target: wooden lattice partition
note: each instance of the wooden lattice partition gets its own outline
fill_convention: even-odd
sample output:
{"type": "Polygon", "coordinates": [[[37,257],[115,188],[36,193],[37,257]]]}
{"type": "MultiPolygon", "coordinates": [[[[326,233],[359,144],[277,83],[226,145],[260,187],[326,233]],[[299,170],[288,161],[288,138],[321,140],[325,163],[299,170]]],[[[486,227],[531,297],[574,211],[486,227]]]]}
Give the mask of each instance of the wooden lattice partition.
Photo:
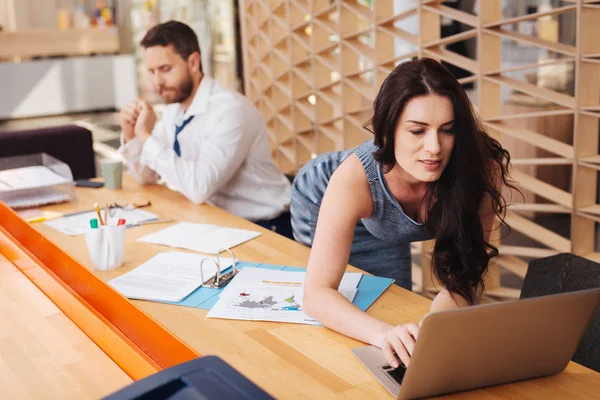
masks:
{"type": "MultiPolygon", "coordinates": [[[[286,173],[293,173],[316,154],[357,146],[372,135],[361,127],[371,116],[373,100],[383,79],[402,60],[425,56],[443,61],[460,74],[460,82],[467,86],[488,132],[499,140],[511,151],[514,166],[512,175],[525,197],[512,193],[513,204],[507,215],[507,223],[524,239],[499,243],[501,254],[488,279],[488,294],[513,297],[519,292],[500,287],[500,266],[523,278],[530,259],[568,251],[600,262],[600,253],[596,251],[596,223],[600,222],[600,205],[597,200],[600,159],[598,144],[600,113],[600,1],[580,0],[562,1],[554,8],[508,18],[503,16],[501,0],[478,0],[473,10],[461,11],[442,1],[342,0],[243,0],[240,5],[245,83],[245,91],[266,119],[272,148],[279,167],[286,173]],[[573,41],[559,39],[559,23],[570,21],[573,41]],[[480,56],[467,57],[453,50],[461,43],[473,47],[480,56]],[[537,54],[531,62],[505,62],[521,54],[527,56],[537,54]],[[451,23],[461,29],[442,38],[443,27],[451,23]],[[570,226],[570,231],[553,225],[553,221],[562,221],[562,226],[570,226]],[[524,25],[535,26],[537,33],[521,29],[524,25]],[[393,3],[409,4],[403,9],[393,3]]],[[[436,287],[426,267],[416,281],[426,291],[436,287]]],[[[422,254],[425,266],[430,244],[425,244],[422,254]]]]}

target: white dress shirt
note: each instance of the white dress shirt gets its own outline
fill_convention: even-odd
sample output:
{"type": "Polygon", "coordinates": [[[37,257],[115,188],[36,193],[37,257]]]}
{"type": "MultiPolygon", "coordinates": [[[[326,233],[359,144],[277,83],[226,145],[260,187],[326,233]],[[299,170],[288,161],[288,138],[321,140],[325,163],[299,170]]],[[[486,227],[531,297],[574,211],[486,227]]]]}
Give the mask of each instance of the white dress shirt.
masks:
{"type": "Polygon", "coordinates": [[[291,196],[291,184],[274,163],[269,146],[264,119],[250,101],[245,96],[227,89],[205,75],[189,108],[184,112],[179,103],[171,104],[166,107],[162,119],[157,122],[152,133],[143,146],[136,137],[119,148],[129,169],[139,182],[145,184],[154,183],[161,177],[171,186],[196,204],[207,202],[234,214],[252,221],[264,220],[274,218],[288,210],[291,196]],[[177,136],[180,146],[181,158],[174,152],[175,128],[193,114],[194,117],[177,136]]]}

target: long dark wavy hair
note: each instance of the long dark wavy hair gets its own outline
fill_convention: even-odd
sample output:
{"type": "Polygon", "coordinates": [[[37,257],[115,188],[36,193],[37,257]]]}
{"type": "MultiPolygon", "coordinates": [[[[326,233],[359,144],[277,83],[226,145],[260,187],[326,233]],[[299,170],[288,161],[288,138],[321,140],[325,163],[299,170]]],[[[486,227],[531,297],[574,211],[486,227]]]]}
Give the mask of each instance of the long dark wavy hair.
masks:
{"type": "Polygon", "coordinates": [[[401,115],[408,101],[418,96],[433,94],[447,97],[453,104],[455,144],[448,164],[438,181],[429,183],[422,204],[426,211],[425,225],[436,238],[432,259],[433,271],[438,280],[450,293],[457,293],[472,303],[484,289],[483,279],[490,260],[498,254],[498,249],[485,240],[482,223],[479,213],[486,194],[491,201],[493,211],[503,224],[506,202],[501,193],[500,183],[514,188],[507,180],[511,156],[499,143],[484,131],[468,97],[463,88],[448,70],[435,60],[425,58],[400,63],[385,79],[375,100],[373,118],[364,126],[375,134],[374,143],[378,148],[373,154],[386,174],[396,165],[394,150],[396,128],[401,115]]]}

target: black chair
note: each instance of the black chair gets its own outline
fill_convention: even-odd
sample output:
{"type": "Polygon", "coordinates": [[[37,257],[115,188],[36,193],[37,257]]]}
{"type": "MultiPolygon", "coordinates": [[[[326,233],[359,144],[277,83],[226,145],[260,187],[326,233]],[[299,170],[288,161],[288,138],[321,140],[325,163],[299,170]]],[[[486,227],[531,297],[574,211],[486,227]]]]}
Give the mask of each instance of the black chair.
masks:
{"type": "Polygon", "coordinates": [[[92,134],[88,129],[75,125],[68,125],[20,131],[9,131],[0,133],[0,157],[4,157],[42,153],[46,153],[63,162],[69,166],[75,180],[92,178],[96,176],[96,171],[93,146],[92,134]]]}
{"type": "MultiPolygon", "coordinates": [[[[600,287],[600,264],[568,253],[561,254],[531,261],[526,274],[520,298],[527,298],[595,288],[600,287]]],[[[571,360],[599,372],[600,372],[600,307],[596,312],[592,320],[580,342],[571,360]]]]}

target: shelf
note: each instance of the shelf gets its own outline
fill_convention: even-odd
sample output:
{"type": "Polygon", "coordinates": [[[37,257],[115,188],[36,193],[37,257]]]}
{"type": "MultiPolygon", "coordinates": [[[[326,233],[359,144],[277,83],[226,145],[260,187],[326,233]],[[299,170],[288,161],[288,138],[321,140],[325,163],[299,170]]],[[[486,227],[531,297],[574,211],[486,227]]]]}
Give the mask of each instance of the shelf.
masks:
{"type": "Polygon", "coordinates": [[[313,0],[312,6],[313,12],[313,18],[319,18],[323,15],[332,13],[335,10],[337,10],[337,4],[328,0],[313,0]]]}
{"type": "Polygon", "coordinates": [[[592,156],[580,158],[578,162],[578,165],[593,169],[600,171],[600,155],[595,155],[597,156],[592,156]]]}
{"type": "Polygon", "coordinates": [[[499,132],[510,136],[530,144],[558,155],[567,159],[573,159],[574,155],[574,151],[573,147],[557,140],[528,129],[523,127],[514,126],[503,122],[483,122],[484,126],[499,132]]]}
{"type": "Polygon", "coordinates": [[[344,40],[344,44],[351,48],[358,54],[366,57],[372,60],[376,60],[376,52],[374,48],[365,44],[361,42],[358,36],[353,36],[344,40]]]}
{"type": "Polygon", "coordinates": [[[586,116],[595,118],[599,118],[600,120],[600,112],[599,112],[581,111],[580,109],[580,114],[586,116]]]}
{"type": "Polygon", "coordinates": [[[280,42],[287,39],[289,32],[287,27],[280,21],[276,18],[271,18],[269,25],[269,30],[268,34],[272,45],[276,47],[280,42]]]}
{"type": "Polygon", "coordinates": [[[389,59],[383,60],[379,63],[380,66],[393,65],[391,68],[385,68],[388,69],[390,73],[395,67],[395,63],[403,60],[410,59],[414,58],[418,56],[418,51],[409,51],[409,52],[394,56],[394,57],[389,59]]]}
{"type": "Polygon", "coordinates": [[[587,213],[579,211],[577,211],[576,214],[577,216],[582,217],[600,224],[600,216],[599,216],[595,214],[587,213]]]}
{"type": "Polygon", "coordinates": [[[291,117],[289,108],[286,109],[288,110],[281,111],[274,117],[281,122],[286,128],[287,130],[292,131],[293,131],[293,126],[292,119],[291,117]]]}
{"type": "MultiPolygon", "coordinates": [[[[276,132],[277,163],[284,170],[297,170],[315,154],[354,147],[373,135],[361,127],[372,115],[372,102],[386,76],[391,73],[399,62],[418,57],[431,57],[472,73],[458,80],[461,85],[476,83],[478,113],[486,130],[513,152],[511,175],[527,197],[524,204],[511,204],[507,211],[507,222],[515,229],[534,239],[537,247],[500,246],[499,266],[522,278],[526,275],[528,259],[548,256],[578,248],[577,244],[527,219],[531,215],[552,215],[579,221],[600,222],[600,204],[573,210],[573,203],[582,201],[550,179],[579,165],[572,188],[586,187],[586,180],[600,170],[600,157],[593,148],[589,157],[575,157],[596,144],[584,132],[596,130],[600,114],[600,102],[591,95],[600,89],[591,77],[600,63],[600,47],[596,38],[600,1],[568,0],[561,7],[502,20],[501,1],[479,1],[477,16],[445,5],[439,0],[413,0],[397,14],[393,2],[352,0],[271,0],[265,2],[251,1],[252,16],[242,11],[248,37],[245,71],[247,93],[268,117],[269,133],[276,132]],[[575,42],[578,47],[523,33],[513,27],[533,21],[555,19],[557,15],[577,15],[580,36],[575,42]],[[572,69],[577,75],[578,93],[587,88],[589,98],[554,91],[516,77],[536,73],[542,69],[572,69]],[[535,63],[533,57],[525,64],[502,64],[503,42],[525,45],[518,48],[520,53],[543,48],[556,57],[535,63]],[[452,43],[477,42],[475,47],[486,49],[480,58],[472,59],[452,51],[452,43]],[[466,25],[466,31],[442,38],[437,34],[437,27],[449,20],[466,25]],[[575,125],[574,139],[553,139],[551,129],[572,129],[575,125]],[[513,111],[502,101],[507,90],[534,101],[512,101],[513,111]],[[417,35],[408,31],[408,22],[418,24],[417,35]],[[584,148],[575,152],[573,142],[584,148]],[[259,65],[268,64],[269,72],[259,65]]],[[[519,291],[500,288],[484,293],[488,297],[516,297],[519,291]]],[[[425,292],[431,289],[428,279],[421,279],[425,292]]]]}
{"type": "Polygon", "coordinates": [[[317,127],[318,130],[322,132],[326,135],[332,140],[337,141],[335,140],[340,140],[343,136],[343,130],[339,129],[334,126],[335,122],[333,122],[326,124],[322,124],[317,127]]]}
{"type": "Polygon", "coordinates": [[[472,27],[478,27],[478,20],[477,16],[461,11],[457,9],[442,5],[438,4],[433,5],[423,5],[423,9],[427,11],[433,12],[441,16],[449,18],[456,21],[461,22],[472,27]]]}
{"type": "Polygon", "coordinates": [[[596,164],[600,164],[600,155],[594,155],[596,156],[584,157],[579,159],[580,162],[596,164]]]}
{"type": "Polygon", "coordinates": [[[600,263],[600,253],[594,252],[586,254],[583,257],[592,261],[597,262],[595,263],[600,263]]]}
{"type": "Polygon", "coordinates": [[[379,31],[394,37],[402,40],[413,45],[418,45],[418,37],[413,34],[396,27],[392,24],[387,25],[381,25],[377,27],[377,31],[379,31]]]}
{"type": "Polygon", "coordinates": [[[543,158],[529,158],[511,159],[511,165],[547,165],[551,166],[562,165],[572,165],[573,161],[572,159],[561,158],[555,157],[547,157],[543,158]]]}
{"type": "Polygon", "coordinates": [[[560,64],[571,62],[575,62],[577,58],[573,57],[567,57],[553,60],[544,61],[534,64],[523,65],[515,67],[506,68],[482,72],[482,74],[487,75],[495,75],[500,74],[540,68],[542,67],[560,64]]]}
{"type": "Polygon", "coordinates": [[[565,94],[555,92],[551,90],[534,85],[501,75],[489,75],[482,78],[490,82],[506,85],[513,89],[550,102],[570,108],[575,108],[575,98],[565,94]]]}
{"type": "Polygon", "coordinates": [[[317,152],[321,154],[327,152],[342,150],[343,148],[343,135],[342,131],[335,128],[329,125],[325,126],[319,126],[317,129],[316,144],[317,152]]]}
{"type": "Polygon", "coordinates": [[[550,248],[560,252],[570,252],[571,246],[571,241],[563,237],[550,230],[543,227],[523,217],[511,212],[507,212],[505,219],[506,223],[513,229],[549,247],[550,248]]]}
{"type": "Polygon", "coordinates": [[[600,172],[600,165],[591,163],[581,162],[581,161],[577,164],[580,166],[586,167],[592,169],[593,169],[600,172]]]}
{"type": "Polygon", "coordinates": [[[494,117],[489,117],[484,119],[485,122],[498,122],[515,119],[533,118],[554,116],[561,115],[571,115],[575,114],[574,110],[570,109],[556,109],[558,110],[553,110],[533,112],[528,112],[512,114],[504,114],[494,117]]]}
{"type": "Polygon", "coordinates": [[[465,40],[471,39],[477,37],[477,32],[476,28],[471,30],[465,31],[457,34],[433,41],[429,42],[423,44],[423,47],[429,47],[445,45],[451,44],[465,40]]]}
{"type": "Polygon", "coordinates": [[[322,52],[317,54],[316,54],[315,58],[325,66],[332,71],[338,71],[339,69],[340,57],[338,56],[333,55],[330,53],[322,52]]]}
{"type": "Polygon", "coordinates": [[[336,10],[335,4],[326,10],[322,13],[316,16],[315,17],[314,21],[321,24],[332,33],[338,35],[339,21],[337,23],[333,21],[328,17],[336,10]]]}
{"type": "MultiPolygon", "coordinates": [[[[302,113],[306,120],[310,122],[315,120],[315,107],[311,104],[310,103],[307,98],[305,98],[301,100],[297,100],[295,103],[297,111],[298,110],[302,113]]],[[[306,126],[302,126],[301,130],[309,129],[306,126]]]]}
{"type": "Polygon", "coordinates": [[[67,30],[49,29],[21,30],[13,32],[0,31],[0,57],[35,57],[58,56],[85,56],[93,54],[114,54],[119,52],[120,46],[117,28],[96,29],[90,28],[88,29],[71,29],[67,30]]]}
{"type": "Polygon", "coordinates": [[[341,95],[342,94],[337,93],[332,89],[334,88],[327,88],[325,89],[321,89],[317,97],[321,98],[333,107],[340,106],[341,106],[343,99],[341,95]]]}
{"type": "Polygon", "coordinates": [[[549,249],[530,247],[523,246],[501,245],[499,249],[500,254],[513,255],[513,256],[531,258],[543,258],[548,257],[559,254],[560,252],[555,250],[549,249]]]}
{"type": "Polygon", "coordinates": [[[471,76],[470,76],[458,79],[459,84],[463,85],[471,83],[478,81],[479,77],[478,75],[473,75],[471,76]]]}
{"type": "Polygon", "coordinates": [[[487,28],[491,28],[498,27],[504,25],[513,24],[530,20],[536,20],[541,17],[548,16],[552,16],[571,11],[575,11],[578,7],[575,5],[569,5],[546,11],[534,13],[512,18],[505,19],[497,22],[486,24],[482,27],[487,28]]]}
{"type": "Polygon", "coordinates": [[[527,44],[567,56],[575,57],[577,54],[576,48],[565,44],[552,42],[535,37],[526,35],[521,33],[500,28],[484,29],[484,33],[496,35],[502,38],[510,39],[522,43],[527,44]]]}
{"type": "Polygon", "coordinates": [[[463,56],[448,50],[441,46],[436,46],[429,48],[424,48],[423,51],[425,54],[433,58],[438,58],[472,73],[478,74],[480,69],[480,65],[475,61],[463,56]]]}
{"type": "Polygon", "coordinates": [[[511,178],[515,180],[522,188],[560,205],[571,208],[572,204],[572,197],[571,193],[564,191],[531,176],[516,170],[511,170],[511,178]]]}
{"type": "Polygon", "coordinates": [[[355,90],[363,96],[371,101],[375,99],[377,92],[377,88],[374,87],[374,85],[366,82],[358,76],[356,76],[349,78],[345,78],[344,81],[348,84],[355,90]]]}
{"type": "Polygon", "coordinates": [[[346,117],[348,121],[352,123],[355,127],[359,129],[363,129],[364,124],[367,123],[372,116],[373,113],[371,108],[353,113],[347,113],[346,117]]]}
{"type": "Polygon", "coordinates": [[[581,207],[577,209],[580,212],[593,215],[600,216],[600,205],[597,204],[595,205],[585,207],[581,207]]]}
{"type": "Polygon", "coordinates": [[[356,0],[344,0],[342,3],[342,7],[345,7],[350,10],[354,13],[361,16],[365,21],[373,21],[373,12],[369,9],[363,6],[356,0]]]}
{"type": "Polygon", "coordinates": [[[508,209],[512,211],[519,212],[534,212],[539,213],[562,214],[571,214],[571,209],[565,206],[554,204],[550,204],[520,203],[516,203],[510,205],[508,209]]]}
{"type": "Polygon", "coordinates": [[[345,119],[344,128],[343,130],[344,144],[346,148],[350,148],[358,146],[368,139],[373,136],[361,126],[356,126],[355,122],[345,119]]]}
{"type": "Polygon", "coordinates": [[[282,144],[283,145],[278,146],[278,149],[281,153],[283,155],[289,160],[292,165],[295,164],[296,160],[296,156],[294,146],[296,144],[291,141],[287,142],[282,144]]]}
{"type": "Polygon", "coordinates": [[[378,20],[375,25],[387,25],[389,24],[394,25],[395,22],[409,18],[417,15],[417,9],[413,8],[398,14],[378,20]]]}

